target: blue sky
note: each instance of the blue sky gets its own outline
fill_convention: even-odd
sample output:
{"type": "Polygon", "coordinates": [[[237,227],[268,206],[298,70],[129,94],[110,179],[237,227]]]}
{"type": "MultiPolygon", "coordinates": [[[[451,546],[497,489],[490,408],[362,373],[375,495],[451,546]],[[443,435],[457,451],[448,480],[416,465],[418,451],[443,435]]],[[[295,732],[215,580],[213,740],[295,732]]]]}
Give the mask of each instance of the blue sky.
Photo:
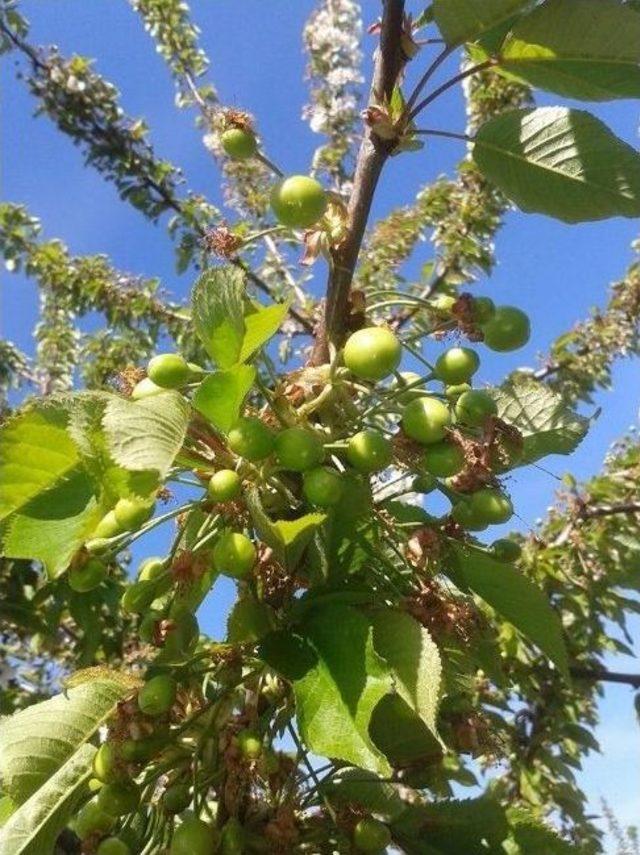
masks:
{"type": "MultiPolygon", "coordinates": [[[[164,288],[179,298],[187,295],[194,275],[176,276],[172,246],[163,227],[149,224],[136,211],[120,202],[113,188],[83,166],[81,153],[44,118],[32,119],[33,103],[20,82],[16,82],[12,55],[2,65],[3,199],[26,204],[32,213],[42,219],[45,236],[62,238],[75,254],[106,252],[120,270],[161,278],[164,288]]],[[[638,234],[638,222],[621,219],[572,227],[541,217],[512,213],[496,239],[499,263],[490,280],[479,283],[479,290],[499,302],[519,305],[532,315],[533,333],[529,346],[513,355],[483,354],[482,381],[492,382],[517,365],[532,365],[558,335],[607,299],[607,285],[624,271],[631,258],[630,243],[638,234]]],[[[203,31],[202,43],[212,60],[211,76],[224,102],[255,113],[267,152],[287,172],[305,172],[318,139],[300,117],[307,94],[303,78],[305,62],[301,40],[302,25],[314,4],[309,0],[192,0],[192,11],[203,31]]],[[[32,22],[32,42],[57,44],[64,55],[75,52],[97,58],[97,70],[119,87],[125,112],[148,119],[157,153],[183,167],[187,185],[220,205],[219,175],[194,126],[192,113],[175,111],[173,84],[152,44],[125,0],[55,0],[24,0],[23,9],[32,22]]],[[[640,815],[640,733],[632,710],[632,693],[627,687],[607,687],[602,707],[603,724],[598,732],[604,755],[589,759],[581,776],[596,811],[602,794],[610,801],[620,819],[631,824],[640,815]]],[[[558,476],[569,469],[582,478],[597,471],[610,443],[637,421],[640,392],[637,362],[617,365],[614,389],[597,397],[604,412],[572,459],[550,458],[546,467],[558,476]]],[[[418,187],[443,172],[450,172],[462,152],[458,143],[445,140],[430,143],[424,152],[395,158],[388,167],[375,202],[374,215],[383,215],[395,205],[410,202],[418,187]]],[[[30,352],[38,297],[27,279],[3,274],[2,334],[30,352]]],[[[546,472],[530,469],[512,478],[510,486],[524,528],[532,527],[552,500],[558,482],[546,472]]],[[[638,108],[632,101],[598,105],[593,111],[633,146],[638,146],[638,108]]],[[[461,98],[455,91],[434,105],[427,124],[432,127],[461,131],[464,122],[461,98]]],[[[232,589],[217,585],[200,616],[204,628],[219,635],[232,589]]],[[[640,668],[634,661],[619,657],[609,665],[625,671],[640,668]]],[[[416,266],[432,257],[426,243],[416,252],[416,266]]],[[[321,287],[326,272],[321,262],[314,267],[317,287],[321,287]]],[[[374,18],[378,3],[364,3],[365,14],[374,18]]],[[[374,41],[365,36],[366,69],[374,41]]],[[[161,549],[161,537],[147,545],[147,552],[161,549]]],[[[538,102],[548,104],[559,100],[545,95],[538,102]]],[[[419,57],[413,75],[428,60],[419,57]]]]}

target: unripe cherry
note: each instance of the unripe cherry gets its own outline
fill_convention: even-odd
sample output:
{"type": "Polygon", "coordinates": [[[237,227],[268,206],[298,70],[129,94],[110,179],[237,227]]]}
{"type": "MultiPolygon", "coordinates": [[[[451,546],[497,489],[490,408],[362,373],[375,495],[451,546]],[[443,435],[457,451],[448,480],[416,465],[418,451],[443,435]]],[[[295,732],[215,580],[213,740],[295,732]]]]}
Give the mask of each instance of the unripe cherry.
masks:
{"type": "Polygon", "coordinates": [[[185,385],[191,376],[191,369],[185,359],[180,354],[170,353],[158,355],[152,358],[149,363],[147,369],[148,376],[156,385],[165,389],[175,389],[185,385]]]}
{"type": "Polygon", "coordinates": [[[145,377],[135,385],[131,393],[131,400],[139,400],[156,395],[165,391],[162,387],[153,382],[149,377],[145,377]]]}
{"type": "Polygon", "coordinates": [[[342,496],[343,488],[342,478],[336,470],[326,467],[317,467],[305,473],[303,483],[303,492],[306,499],[313,504],[319,507],[330,507],[338,502],[342,496]]]}
{"type": "Polygon", "coordinates": [[[257,461],[266,458],[273,451],[274,436],[271,430],[259,419],[255,417],[241,417],[228,434],[228,445],[234,453],[251,461],[257,461]]]}
{"type": "Polygon", "coordinates": [[[354,829],[353,836],[353,842],[357,850],[367,853],[378,853],[382,852],[391,844],[392,838],[388,826],[372,817],[365,817],[358,822],[354,829]]]}
{"type": "Polygon", "coordinates": [[[175,702],[177,691],[177,683],[173,678],[165,674],[160,674],[148,680],[139,690],[137,701],[140,709],[145,715],[154,716],[162,715],[169,711],[175,702]]]}
{"type": "Polygon", "coordinates": [[[112,816],[120,816],[132,813],[136,810],[140,802],[141,793],[139,785],[130,780],[106,784],[99,792],[97,798],[98,807],[106,813],[112,816]]]}
{"type": "Polygon", "coordinates": [[[497,406],[495,401],[488,393],[481,390],[471,390],[463,393],[458,399],[455,406],[455,414],[458,421],[469,426],[482,426],[489,417],[497,413],[497,406]]]}
{"type": "Polygon", "coordinates": [[[123,531],[128,531],[140,528],[152,515],[154,510],[154,505],[153,501],[136,497],[137,498],[121,498],[116,504],[113,510],[115,518],[123,531]]]}
{"type": "Polygon", "coordinates": [[[295,175],[282,180],[273,188],[270,198],[271,207],[278,221],[284,225],[293,228],[309,228],[317,223],[325,213],[328,203],[328,198],[323,188],[315,179],[302,175],[295,175]]]}
{"type": "Polygon", "coordinates": [[[97,558],[91,558],[81,566],[75,566],[70,569],[68,576],[68,583],[71,588],[77,592],[83,593],[93,590],[105,579],[107,572],[107,568],[105,564],[97,558]]]}
{"type": "Polygon", "coordinates": [[[109,837],[101,841],[96,850],[96,855],[131,855],[131,851],[128,845],[118,837],[109,837]]]}
{"type": "Polygon", "coordinates": [[[302,472],[319,465],[324,458],[324,449],[322,441],[318,435],[309,430],[298,427],[293,427],[282,431],[275,436],[274,447],[275,455],[278,462],[283,468],[293,471],[302,472]]]}
{"type": "Polygon", "coordinates": [[[422,464],[425,470],[432,475],[439,477],[446,477],[453,476],[459,473],[464,466],[465,460],[465,456],[463,450],[455,443],[443,441],[429,446],[424,454],[422,464]]]}
{"type": "Polygon", "coordinates": [[[529,318],[525,313],[516,307],[508,306],[499,306],[492,317],[482,328],[484,335],[484,343],[492,350],[499,352],[509,352],[523,347],[529,340],[531,331],[529,318]]]}
{"type": "Polygon", "coordinates": [[[406,435],[423,445],[438,442],[445,437],[447,428],[451,422],[451,416],[447,407],[436,398],[424,396],[408,404],[404,411],[401,424],[406,435]]]}
{"type": "Polygon", "coordinates": [[[256,154],[258,147],[256,136],[252,131],[239,128],[229,128],[220,135],[220,141],[223,149],[228,156],[235,160],[244,160],[252,157],[256,154]]]}
{"type": "Polygon", "coordinates": [[[229,469],[224,469],[216,472],[210,478],[207,489],[209,497],[214,501],[219,502],[226,502],[235,498],[239,495],[241,488],[241,479],[236,471],[229,469]]]}
{"type": "Polygon", "coordinates": [[[220,536],[213,549],[213,566],[218,573],[240,579],[245,577],[252,569],[256,561],[256,550],[251,540],[242,533],[234,532],[226,532],[220,536]]]}
{"type": "Polygon", "coordinates": [[[513,507],[509,497],[499,490],[491,488],[483,488],[471,494],[468,500],[473,514],[475,514],[479,520],[487,524],[501,524],[507,522],[513,514],[513,507]]]}
{"type": "Polygon", "coordinates": [[[494,541],[491,545],[491,550],[497,560],[508,562],[518,561],[522,553],[521,546],[515,541],[508,538],[502,538],[494,541]]]}
{"type": "Polygon", "coordinates": [[[366,429],[356,434],[349,439],[346,454],[347,460],[357,471],[367,474],[385,469],[391,462],[393,455],[391,444],[380,432],[370,429],[366,429]]]}
{"type": "Polygon", "coordinates": [[[478,355],[474,350],[464,347],[453,347],[441,354],[435,364],[435,373],[440,380],[449,385],[461,384],[467,382],[479,368],[480,362],[478,355]]]}
{"type": "Polygon", "coordinates": [[[212,826],[194,817],[190,817],[175,828],[169,851],[170,855],[211,855],[216,851],[219,841],[219,832],[212,826]]]}
{"type": "Polygon", "coordinates": [[[394,372],[400,363],[402,352],[401,344],[393,332],[385,327],[369,327],[357,331],[348,338],[343,351],[343,359],[346,366],[356,377],[371,381],[378,381],[388,376],[394,372]]]}

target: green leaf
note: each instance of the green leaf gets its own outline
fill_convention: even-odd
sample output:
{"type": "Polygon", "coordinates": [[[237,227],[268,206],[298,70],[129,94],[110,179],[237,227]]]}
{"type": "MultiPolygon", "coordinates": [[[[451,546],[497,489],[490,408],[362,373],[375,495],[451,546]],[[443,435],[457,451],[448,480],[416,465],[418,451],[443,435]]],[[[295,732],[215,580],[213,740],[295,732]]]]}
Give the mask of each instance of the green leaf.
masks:
{"type": "Polygon", "coordinates": [[[239,418],[244,401],[255,380],[255,369],[251,366],[237,365],[231,368],[217,372],[209,376],[201,383],[196,392],[193,401],[194,406],[215,426],[223,433],[227,433],[239,418]]]}
{"type": "Polygon", "coordinates": [[[66,430],[68,417],[62,410],[51,408],[28,409],[18,414],[6,424],[0,433],[0,519],[4,518],[58,482],[78,465],[79,457],[77,448],[66,430]]]}
{"type": "MultiPolygon", "coordinates": [[[[394,836],[403,844],[405,839],[412,841],[428,840],[430,846],[443,855],[483,855],[483,853],[501,851],[500,845],[509,832],[504,809],[495,799],[485,795],[478,798],[465,800],[451,800],[411,807],[393,825],[394,836]]],[[[420,848],[409,851],[423,852],[420,848]]]]}
{"type": "Polygon", "coordinates": [[[4,826],[11,815],[16,811],[17,807],[13,801],[9,796],[0,796],[0,829],[4,826]]]}
{"type": "Polygon", "coordinates": [[[239,357],[239,362],[245,362],[277,332],[289,310],[291,302],[287,302],[274,304],[266,307],[260,307],[254,312],[246,315],[244,319],[246,329],[239,357]]]}
{"type": "Polygon", "coordinates": [[[96,750],[93,746],[85,744],[44,783],[8,820],[0,831],[0,855],[34,855],[54,852],[56,839],[76,811],[87,791],[87,782],[92,774],[92,761],[96,750]]]}
{"type": "Polygon", "coordinates": [[[276,622],[274,610],[265,603],[256,599],[250,593],[246,593],[237,600],[232,609],[227,620],[227,640],[233,644],[251,642],[255,642],[272,631],[276,622]]]}
{"type": "Polygon", "coordinates": [[[563,399],[542,383],[528,377],[516,377],[502,385],[488,390],[497,404],[499,418],[518,429],[523,438],[523,456],[517,460],[517,465],[526,465],[550,454],[568,455],[574,451],[587,433],[589,423],[587,419],[577,414],[564,403],[563,399]]]}
{"type": "Polygon", "coordinates": [[[347,606],[334,605],[311,613],[305,618],[303,635],[295,636],[290,632],[275,633],[265,639],[261,650],[266,661],[293,683],[299,731],[307,747],[314,753],[343,761],[382,775],[389,775],[390,767],[384,756],[374,745],[369,734],[369,724],[374,707],[392,688],[391,674],[385,663],[375,652],[372,639],[373,629],[368,619],[358,611],[347,606]]]}
{"type": "Polygon", "coordinates": [[[442,756],[442,746],[438,739],[399,694],[386,695],[377,705],[372,713],[369,732],[374,743],[395,767],[413,767],[419,763],[430,764],[442,756]]]}
{"type": "Polygon", "coordinates": [[[259,492],[253,488],[249,488],[245,494],[245,499],[256,530],[261,540],[272,548],[277,559],[291,569],[297,565],[316,530],[325,522],[327,514],[315,512],[307,514],[294,520],[285,520],[273,521],[265,512],[260,499],[259,492]]]}
{"type": "Polygon", "coordinates": [[[103,418],[103,425],[109,449],[116,463],[125,469],[137,471],[156,470],[162,478],[166,474],[183,444],[189,417],[189,405],[181,395],[174,391],[167,391],[135,402],[122,398],[114,397],[109,400],[103,418]]]}
{"type": "Polygon", "coordinates": [[[96,499],[94,484],[83,471],[77,470],[70,474],[60,483],[35,497],[11,517],[5,526],[2,550],[5,557],[40,560],[51,578],[66,570],[72,557],[91,534],[103,514],[96,499]]]}
{"type": "Polygon", "coordinates": [[[473,148],[473,157],[484,175],[524,211],[543,213],[569,223],[597,220],[613,216],[640,217],[640,155],[630,146],[615,136],[605,124],[587,112],[559,107],[546,107],[505,112],[487,121],[478,131],[473,148]]]}
{"type": "Polygon", "coordinates": [[[595,101],[640,97],[640,13],[616,0],[549,0],[519,20],[504,43],[500,59],[500,67],[529,84],[571,98],[595,101]]]}
{"type": "Polygon", "coordinates": [[[102,677],[72,688],[66,693],[26,708],[0,721],[0,784],[19,806],[39,789],[80,747],[90,740],[113,713],[119,700],[131,691],[131,685],[116,677],[109,679],[102,677]]]}
{"type": "Polygon", "coordinates": [[[495,560],[479,549],[451,541],[451,550],[455,558],[456,572],[460,573],[468,587],[493,608],[503,618],[511,623],[553,661],[565,678],[569,678],[567,650],[564,643],[560,619],[541,590],[511,565],[495,560]]]}
{"type": "Polygon", "coordinates": [[[535,852],[547,855],[568,855],[581,851],[580,847],[576,846],[561,838],[554,829],[543,823],[532,815],[520,808],[510,808],[507,813],[509,823],[511,827],[511,839],[505,843],[505,851],[510,855],[528,855],[535,852]]]}
{"type": "Polygon", "coordinates": [[[239,361],[245,333],[245,325],[243,305],[245,290],[245,273],[232,265],[208,270],[201,275],[193,289],[192,298],[192,314],[197,334],[212,360],[222,369],[231,367],[239,361]]]}
{"type": "Polygon", "coordinates": [[[473,40],[502,21],[508,18],[528,4],[529,0],[434,0],[433,6],[435,19],[441,33],[448,45],[454,45],[473,40]]]}
{"type": "Polygon", "coordinates": [[[390,609],[375,611],[372,617],[374,632],[374,646],[378,654],[385,660],[392,671],[396,692],[434,734],[437,734],[436,720],[439,698],[441,675],[441,664],[439,652],[428,631],[407,613],[390,609]]]}

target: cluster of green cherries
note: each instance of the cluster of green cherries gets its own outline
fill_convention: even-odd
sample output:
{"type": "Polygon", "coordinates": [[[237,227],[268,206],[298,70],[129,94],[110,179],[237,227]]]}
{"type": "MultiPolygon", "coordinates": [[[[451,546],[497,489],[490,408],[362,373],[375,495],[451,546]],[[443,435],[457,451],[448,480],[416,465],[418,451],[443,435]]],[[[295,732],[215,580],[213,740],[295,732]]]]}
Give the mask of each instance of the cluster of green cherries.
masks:
{"type": "MultiPolygon", "coordinates": [[[[130,738],[119,741],[111,739],[102,743],[94,756],[93,771],[90,788],[96,794],[80,810],[72,822],[72,828],[81,840],[101,838],[96,849],[97,855],[133,855],[135,841],[127,840],[124,831],[118,836],[111,834],[118,820],[136,811],[141,803],[142,789],[132,776],[131,771],[142,767],[170,744],[170,731],[165,719],[176,701],[178,684],[170,675],[160,674],[147,680],[137,693],[137,705],[140,713],[150,722],[160,722],[152,734],[136,739],[130,738]]],[[[235,822],[231,821],[220,830],[195,816],[183,815],[181,823],[174,830],[168,855],[207,855],[219,851],[232,855],[243,852],[241,846],[233,848],[234,839],[239,834],[235,822]]],[[[186,766],[183,772],[173,778],[166,786],[159,802],[159,807],[166,816],[182,814],[191,806],[192,795],[189,771],[186,766]]],[[[236,734],[235,738],[241,757],[247,762],[257,762],[265,751],[260,735],[252,729],[245,729],[236,734]]]]}

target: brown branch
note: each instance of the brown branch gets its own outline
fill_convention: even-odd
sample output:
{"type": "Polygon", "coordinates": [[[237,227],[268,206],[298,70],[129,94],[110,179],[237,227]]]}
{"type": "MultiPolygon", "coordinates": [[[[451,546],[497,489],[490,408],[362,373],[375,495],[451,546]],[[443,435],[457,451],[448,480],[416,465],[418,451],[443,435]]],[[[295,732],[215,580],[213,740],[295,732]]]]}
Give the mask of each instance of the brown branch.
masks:
{"type": "MultiPolygon", "coordinates": [[[[388,157],[393,144],[382,140],[367,126],[358,154],[353,187],[347,210],[346,239],[333,251],[328,283],[324,317],[324,322],[318,334],[311,363],[317,365],[329,360],[329,343],[339,348],[346,333],[350,290],[374,194],[383,167],[388,157]]],[[[370,104],[381,104],[390,98],[404,62],[401,43],[404,9],[404,0],[384,0],[384,6],[379,47],[376,54],[370,98],[370,104]]]]}
{"type": "Polygon", "coordinates": [[[571,675],[579,679],[584,679],[593,680],[598,682],[602,681],[629,685],[640,690],[640,674],[634,674],[609,671],[605,669],[590,668],[578,666],[571,666],[570,671],[571,675]]]}
{"type": "Polygon", "coordinates": [[[616,504],[591,507],[587,506],[579,513],[579,519],[586,519],[603,517],[620,514],[636,514],[640,513],[640,502],[630,501],[616,504]]]}

